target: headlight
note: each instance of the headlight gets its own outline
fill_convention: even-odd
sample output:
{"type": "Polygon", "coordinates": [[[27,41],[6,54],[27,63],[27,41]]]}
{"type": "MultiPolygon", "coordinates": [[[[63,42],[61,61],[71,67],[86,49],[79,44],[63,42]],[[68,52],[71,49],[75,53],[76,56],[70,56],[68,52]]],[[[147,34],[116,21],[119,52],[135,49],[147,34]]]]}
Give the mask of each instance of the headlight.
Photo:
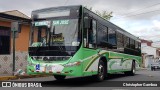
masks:
{"type": "Polygon", "coordinates": [[[69,63],[64,65],[64,67],[68,67],[75,66],[79,66],[80,65],[82,61],[76,61],[78,62],[69,63]]]}

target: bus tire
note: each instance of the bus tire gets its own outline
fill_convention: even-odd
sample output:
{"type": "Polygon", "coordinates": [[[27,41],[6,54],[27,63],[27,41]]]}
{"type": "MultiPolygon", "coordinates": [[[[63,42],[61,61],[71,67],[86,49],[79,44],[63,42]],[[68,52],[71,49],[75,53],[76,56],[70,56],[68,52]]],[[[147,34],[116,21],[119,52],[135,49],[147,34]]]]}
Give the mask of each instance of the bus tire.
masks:
{"type": "Polygon", "coordinates": [[[59,81],[64,80],[66,76],[60,75],[54,75],[54,78],[59,81]]]}
{"type": "Polygon", "coordinates": [[[100,60],[98,66],[98,74],[94,77],[96,77],[96,81],[100,81],[99,82],[104,80],[106,76],[106,70],[104,61],[100,60]]]}
{"type": "Polygon", "coordinates": [[[123,73],[126,73],[124,74],[130,76],[134,76],[136,71],[135,62],[136,61],[132,61],[132,64],[131,71],[127,71],[123,73]]]}

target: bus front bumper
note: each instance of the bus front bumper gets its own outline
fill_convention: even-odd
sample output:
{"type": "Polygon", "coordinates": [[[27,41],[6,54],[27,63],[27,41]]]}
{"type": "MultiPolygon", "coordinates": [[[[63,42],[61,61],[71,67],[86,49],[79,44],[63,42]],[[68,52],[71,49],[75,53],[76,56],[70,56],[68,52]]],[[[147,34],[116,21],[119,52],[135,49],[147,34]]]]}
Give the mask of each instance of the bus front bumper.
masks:
{"type": "Polygon", "coordinates": [[[33,75],[40,74],[46,74],[59,75],[74,76],[83,76],[82,69],[82,63],[80,62],[73,62],[75,63],[63,64],[65,65],[57,64],[49,64],[45,63],[41,64],[27,65],[27,74],[33,75]]]}

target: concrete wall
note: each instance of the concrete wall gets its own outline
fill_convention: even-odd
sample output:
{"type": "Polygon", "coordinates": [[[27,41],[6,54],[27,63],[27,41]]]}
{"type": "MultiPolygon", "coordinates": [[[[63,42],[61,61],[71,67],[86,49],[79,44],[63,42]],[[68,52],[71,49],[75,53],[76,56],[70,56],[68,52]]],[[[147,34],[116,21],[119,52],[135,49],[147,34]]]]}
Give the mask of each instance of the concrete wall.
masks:
{"type": "Polygon", "coordinates": [[[157,56],[157,49],[151,46],[148,46],[147,43],[142,43],[141,46],[141,50],[143,54],[143,66],[146,68],[150,68],[150,65],[153,61],[154,63],[154,61],[157,56]]]}
{"type": "MultiPolygon", "coordinates": [[[[12,54],[8,55],[0,55],[0,62],[1,60],[0,65],[0,76],[3,75],[12,75],[13,59],[12,54]]],[[[26,71],[27,61],[27,52],[16,52],[16,57],[15,58],[16,62],[15,65],[16,69],[21,69],[25,71],[26,71]]]]}
{"type": "Polygon", "coordinates": [[[146,56],[145,59],[146,57],[145,61],[146,59],[145,64],[146,69],[147,68],[150,68],[151,62],[152,64],[154,60],[153,56],[146,56]]]}
{"type": "Polygon", "coordinates": [[[149,46],[148,46],[145,44],[141,44],[141,49],[142,53],[146,53],[148,55],[153,55],[154,57],[154,59],[157,55],[156,51],[157,53],[156,48],[149,46]]]}

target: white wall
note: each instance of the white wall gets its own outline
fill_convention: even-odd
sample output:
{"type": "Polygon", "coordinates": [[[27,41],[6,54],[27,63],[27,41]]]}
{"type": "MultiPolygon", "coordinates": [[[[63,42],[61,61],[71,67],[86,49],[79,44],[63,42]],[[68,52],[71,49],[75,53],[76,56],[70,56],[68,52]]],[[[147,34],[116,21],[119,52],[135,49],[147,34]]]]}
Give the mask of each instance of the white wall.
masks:
{"type": "Polygon", "coordinates": [[[150,68],[151,62],[152,64],[154,60],[152,56],[146,56],[145,62],[145,66],[146,68],[150,68]]]}
{"type": "Polygon", "coordinates": [[[153,59],[157,57],[156,48],[149,46],[148,47],[146,43],[141,43],[141,52],[144,53],[145,53],[144,58],[144,67],[149,68],[151,63],[155,60],[153,59]],[[152,55],[154,56],[151,56],[152,55]]]}
{"type": "Polygon", "coordinates": [[[148,46],[145,44],[141,44],[141,49],[142,53],[146,53],[148,55],[153,55],[155,59],[156,55],[156,48],[150,47],[152,46],[148,46]]]}

